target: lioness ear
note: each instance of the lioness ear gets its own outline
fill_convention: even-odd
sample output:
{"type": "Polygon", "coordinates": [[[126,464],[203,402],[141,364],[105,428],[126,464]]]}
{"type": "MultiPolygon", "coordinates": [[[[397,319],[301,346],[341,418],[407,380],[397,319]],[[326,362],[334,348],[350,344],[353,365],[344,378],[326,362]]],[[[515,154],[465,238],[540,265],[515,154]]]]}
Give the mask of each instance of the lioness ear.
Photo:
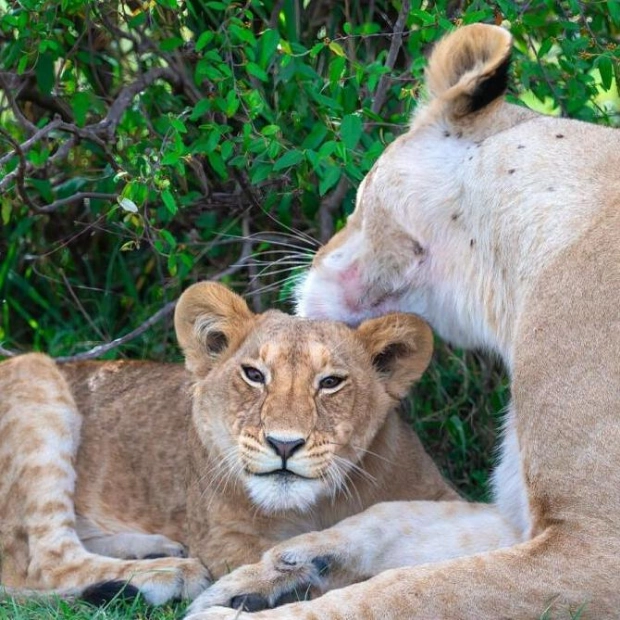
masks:
{"type": "Polygon", "coordinates": [[[431,54],[426,72],[427,89],[432,98],[440,98],[445,102],[447,114],[456,119],[478,111],[502,95],[506,91],[512,43],[512,38],[509,32],[500,27],[482,24],[473,24],[458,29],[439,41],[431,54]]]}
{"type": "Polygon", "coordinates": [[[433,338],[431,329],[425,321],[415,315],[398,313],[368,320],[362,323],[356,331],[372,357],[373,365],[383,378],[388,394],[398,399],[405,396],[413,382],[420,377],[429,364],[433,349],[433,338]]]}
{"type": "Polygon", "coordinates": [[[189,287],[181,296],[176,307],[174,320],[177,339],[185,354],[186,368],[195,375],[204,375],[210,371],[215,361],[238,347],[252,326],[255,315],[251,312],[243,299],[222,285],[214,282],[200,282],[189,287]]]}

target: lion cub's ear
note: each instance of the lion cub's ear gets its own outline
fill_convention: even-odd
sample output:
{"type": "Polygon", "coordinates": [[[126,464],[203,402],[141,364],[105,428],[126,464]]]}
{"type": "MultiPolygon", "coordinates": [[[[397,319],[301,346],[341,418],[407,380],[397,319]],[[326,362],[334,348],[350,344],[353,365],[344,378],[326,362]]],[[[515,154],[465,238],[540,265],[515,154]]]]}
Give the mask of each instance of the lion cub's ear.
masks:
{"type": "Polygon", "coordinates": [[[433,338],[431,329],[425,321],[414,315],[397,313],[365,321],[358,327],[357,332],[371,356],[373,364],[382,377],[388,393],[395,398],[401,398],[406,395],[412,383],[420,377],[429,364],[433,349],[433,338]]]}
{"type": "Polygon", "coordinates": [[[200,282],[189,287],[181,296],[176,307],[174,320],[177,339],[185,354],[186,366],[193,374],[203,376],[211,370],[215,362],[236,349],[244,339],[253,324],[255,317],[243,299],[222,285],[214,282],[200,282]]]}
{"type": "Polygon", "coordinates": [[[473,24],[458,29],[439,41],[431,54],[426,72],[427,89],[432,99],[440,99],[445,103],[447,115],[454,119],[458,119],[481,109],[502,95],[506,91],[512,43],[512,38],[509,32],[498,26],[479,24],[473,24]]]}

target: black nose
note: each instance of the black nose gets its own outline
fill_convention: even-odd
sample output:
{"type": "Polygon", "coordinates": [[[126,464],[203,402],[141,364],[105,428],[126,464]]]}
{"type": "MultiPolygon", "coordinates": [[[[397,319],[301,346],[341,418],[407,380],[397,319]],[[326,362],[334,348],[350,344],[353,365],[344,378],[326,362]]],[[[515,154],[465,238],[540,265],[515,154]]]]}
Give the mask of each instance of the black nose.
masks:
{"type": "Polygon", "coordinates": [[[295,452],[306,443],[304,439],[299,439],[288,441],[284,441],[276,439],[270,436],[266,436],[266,441],[281,458],[285,461],[295,452]]]}

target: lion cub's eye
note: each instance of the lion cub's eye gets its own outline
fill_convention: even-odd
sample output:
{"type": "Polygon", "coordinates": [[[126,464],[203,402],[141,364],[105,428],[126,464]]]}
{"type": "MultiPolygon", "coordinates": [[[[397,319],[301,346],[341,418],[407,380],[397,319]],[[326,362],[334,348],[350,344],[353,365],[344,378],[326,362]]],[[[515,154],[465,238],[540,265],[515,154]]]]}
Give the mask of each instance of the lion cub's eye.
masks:
{"type": "Polygon", "coordinates": [[[248,380],[252,383],[259,384],[265,384],[265,377],[261,371],[253,367],[244,365],[242,368],[243,373],[248,380]]]}
{"type": "Polygon", "coordinates": [[[341,385],[344,381],[346,377],[332,376],[327,376],[320,380],[319,384],[319,388],[327,390],[333,389],[341,385]]]}

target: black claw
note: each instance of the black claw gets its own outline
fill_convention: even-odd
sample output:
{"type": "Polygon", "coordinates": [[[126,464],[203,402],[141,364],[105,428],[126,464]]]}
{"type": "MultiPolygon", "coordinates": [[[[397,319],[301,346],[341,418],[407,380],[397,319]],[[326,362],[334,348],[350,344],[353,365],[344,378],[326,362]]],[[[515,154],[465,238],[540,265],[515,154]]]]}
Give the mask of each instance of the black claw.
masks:
{"type": "Polygon", "coordinates": [[[233,597],[230,602],[229,606],[235,609],[247,612],[252,612],[264,610],[269,608],[269,604],[267,598],[257,593],[251,593],[249,594],[244,594],[233,597]]]}
{"type": "Polygon", "coordinates": [[[134,599],[140,595],[138,588],[123,581],[105,581],[93,585],[86,588],[80,597],[82,600],[92,605],[100,607],[106,605],[112,601],[126,600],[130,600],[134,599]]]}
{"type": "Polygon", "coordinates": [[[326,575],[329,571],[333,562],[333,557],[328,555],[320,556],[313,558],[311,562],[317,571],[320,577],[326,575]]]}

